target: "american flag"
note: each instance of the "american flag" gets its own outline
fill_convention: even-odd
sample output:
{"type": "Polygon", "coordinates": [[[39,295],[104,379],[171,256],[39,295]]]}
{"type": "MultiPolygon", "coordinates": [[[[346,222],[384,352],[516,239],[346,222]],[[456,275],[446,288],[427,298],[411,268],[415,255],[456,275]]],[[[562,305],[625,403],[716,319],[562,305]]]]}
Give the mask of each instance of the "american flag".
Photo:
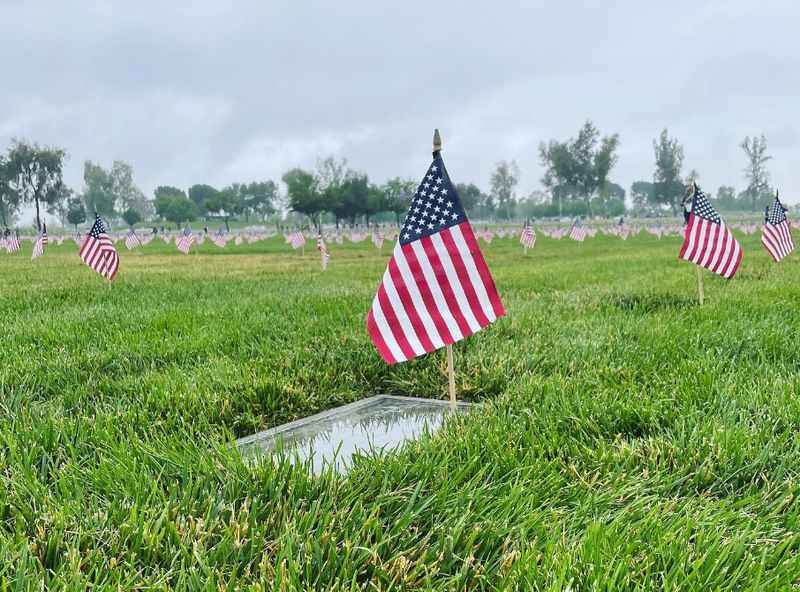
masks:
{"type": "Polygon", "coordinates": [[[190,227],[187,226],[183,231],[176,239],[176,245],[179,251],[187,255],[195,241],[195,238],[192,232],[190,227]]]}
{"type": "Polygon", "coordinates": [[[211,241],[218,247],[225,248],[227,244],[227,239],[223,233],[222,229],[219,229],[216,234],[212,237],[211,241]]]}
{"type": "Polygon", "coordinates": [[[572,240],[583,242],[587,235],[587,230],[580,218],[576,218],[572,226],[568,235],[572,240]]]}
{"type": "Polygon", "coordinates": [[[777,195],[772,205],[768,208],[764,226],[762,232],[762,243],[767,250],[776,262],[778,262],[794,250],[794,244],[792,238],[790,225],[786,215],[787,210],[779,200],[777,195]]]}
{"type": "Polygon", "coordinates": [[[295,249],[302,247],[306,241],[304,234],[299,230],[297,230],[289,234],[288,239],[289,244],[295,249]]]}
{"type": "Polygon", "coordinates": [[[128,249],[132,250],[142,245],[142,243],[140,239],[133,228],[131,228],[128,233],[125,240],[125,244],[128,249]]]}
{"type": "Polygon", "coordinates": [[[709,201],[706,195],[695,185],[690,211],[685,213],[687,222],[684,232],[684,240],[678,257],[692,262],[726,278],[732,278],[739,267],[742,257],[742,250],[732,233],[727,227],[709,201]]]}
{"type": "Polygon", "coordinates": [[[79,253],[80,259],[96,272],[110,281],[114,280],[119,268],[119,257],[111,239],[106,232],[106,229],[99,215],[95,214],[95,221],[92,227],[83,240],[79,253]]]}
{"type": "Polygon", "coordinates": [[[327,269],[328,263],[330,258],[330,254],[322,235],[320,231],[317,238],[317,248],[320,252],[321,256],[321,265],[323,271],[327,269]]]}
{"type": "Polygon", "coordinates": [[[15,253],[19,251],[21,247],[18,230],[17,232],[16,229],[13,233],[8,229],[6,229],[5,234],[6,242],[5,247],[8,253],[15,253]]]}
{"type": "Polygon", "coordinates": [[[426,174],[414,195],[392,255],[368,315],[367,326],[372,340],[384,360],[390,364],[411,359],[468,337],[505,314],[502,304],[458,195],[445,168],[441,155],[437,150],[426,174]]]}
{"type": "Polygon", "coordinates": [[[46,225],[43,225],[41,230],[34,242],[31,260],[36,259],[44,254],[44,249],[48,242],[48,238],[47,234],[46,225]]]}
{"type": "Polygon", "coordinates": [[[527,221],[521,233],[520,239],[520,243],[526,248],[533,248],[535,244],[536,238],[536,233],[527,221]]]}
{"type": "Polygon", "coordinates": [[[374,246],[378,249],[382,249],[383,241],[384,243],[384,238],[382,234],[376,229],[372,235],[372,241],[374,246]]]}

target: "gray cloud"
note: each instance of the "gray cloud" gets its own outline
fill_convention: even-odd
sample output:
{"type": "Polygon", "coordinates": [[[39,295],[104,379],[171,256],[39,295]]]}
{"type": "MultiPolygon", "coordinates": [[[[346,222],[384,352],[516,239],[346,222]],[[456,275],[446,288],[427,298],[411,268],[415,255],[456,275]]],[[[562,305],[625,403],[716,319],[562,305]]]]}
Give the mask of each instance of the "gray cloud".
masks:
{"type": "Polygon", "coordinates": [[[134,166],[138,183],[149,194],[157,184],[224,183],[277,177],[292,165],[312,166],[318,157],[335,153],[378,180],[397,175],[419,177],[427,163],[432,128],[442,128],[448,165],[455,180],[486,184],[495,161],[516,158],[522,170],[521,193],[537,188],[541,171],[536,150],[540,141],[573,135],[585,119],[592,118],[604,132],[621,134],[620,162],[612,177],[623,186],[652,174],[652,140],[664,126],[686,145],[686,167],[699,169],[703,184],[713,190],[722,183],[742,186],[743,157],[737,143],[745,136],[766,132],[774,159],[770,166],[773,179],[790,202],[800,200],[800,170],[792,162],[800,144],[800,128],[795,116],[800,84],[800,44],[795,33],[800,7],[790,1],[634,2],[402,2],[398,7],[387,3],[302,1],[165,3],[161,2],[41,2],[0,0],[0,44],[4,65],[0,110],[0,145],[17,136],[64,147],[70,154],[66,179],[75,188],[81,187],[82,161],[126,160],[134,166]]]}

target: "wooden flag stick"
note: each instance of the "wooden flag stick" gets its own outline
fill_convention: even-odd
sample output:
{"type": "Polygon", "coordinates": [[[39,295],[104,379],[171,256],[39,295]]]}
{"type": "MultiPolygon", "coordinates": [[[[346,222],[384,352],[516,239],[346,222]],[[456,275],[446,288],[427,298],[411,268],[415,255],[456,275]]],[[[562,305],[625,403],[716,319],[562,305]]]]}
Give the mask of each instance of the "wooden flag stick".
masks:
{"type": "Polygon", "coordinates": [[[446,346],[447,358],[448,384],[449,397],[451,405],[456,403],[455,375],[454,370],[453,345],[451,344],[446,346]]]}
{"type": "Polygon", "coordinates": [[[702,306],[704,303],[704,293],[703,278],[701,268],[698,266],[696,266],[697,277],[698,283],[698,288],[699,304],[702,306]]]}

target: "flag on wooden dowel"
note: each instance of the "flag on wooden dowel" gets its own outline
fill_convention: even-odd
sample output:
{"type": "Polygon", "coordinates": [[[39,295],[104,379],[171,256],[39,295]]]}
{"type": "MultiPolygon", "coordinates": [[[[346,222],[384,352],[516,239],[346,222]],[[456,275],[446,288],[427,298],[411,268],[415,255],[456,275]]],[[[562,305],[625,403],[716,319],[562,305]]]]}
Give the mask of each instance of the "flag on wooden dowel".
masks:
{"type": "MultiPolygon", "coordinates": [[[[390,364],[404,361],[438,349],[469,336],[506,314],[457,192],[449,177],[437,145],[438,133],[434,142],[433,161],[416,191],[367,319],[367,327],[372,340],[383,359],[390,364]]],[[[455,396],[451,373],[451,400],[455,396]]]]}
{"type": "Polygon", "coordinates": [[[96,272],[110,281],[114,280],[119,268],[119,257],[112,240],[108,235],[105,227],[99,215],[95,214],[95,222],[84,238],[79,251],[80,259],[96,272]]]}
{"type": "Polygon", "coordinates": [[[142,243],[140,239],[133,228],[131,228],[128,233],[125,239],[125,244],[128,250],[132,250],[142,245],[142,243]]]}
{"type": "Polygon", "coordinates": [[[791,233],[791,228],[786,215],[787,209],[780,201],[776,191],[775,201],[767,208],[764,226],[762,232],[762,243],[766,249],[776,262],[780,261],[794,250],[794,245],[791,233]]]}
{"type": "Polygon", "coordinates": [[[294,250],[304,246],[306,241],[304,234],[299,229],[288,235],[288,241],[294,250]]]}
{"type": "Polygon", "coordinates": [[[534,248],[536,239],[536,234],[529,222],[526,222],[521,234],[520,239],[520,244],[527,249],[531,249],[534,248]]]}
{"type": "Polygon", "coordinates": [[[18,230],[11,232],[8,228],[5,231],[5,248],[8,253],[15,253],[20,251],[21,245],[18,230]]]}
{"type": "Polygon", "coordinates": [[[185,254],[189,254],[191,247],[195,242],[195,238],[190,227],[188,225],[183,231],[176,239],[176,246],[178,250],[185,254]]]}
{"type": "Polygon", "coordinates": [[[322,269],[324,272],[327,268],[330,257],[330,254],[323,237],[321,231],[317,238],[317,248],[320,252],[321,258],[321,263],[322,269]]]}
{"type": "Polygon", "coordinates": [[[679,258],[692,262],[728,279],[734,276],[740,265],[743,254],[740,245],[711,204],[706,195],[693,183],[692,190],[692,198],[685,213],[686,225],[684,231],[684,240],[679,254],[679,258]]]}
{"type": "Polygon", "coordinates": [[[570,230],[568,235],[571,239],[576,241],[583,242],[587,235],[587,230],[580,218],[576,218],[570,230]]]}
{"type": "Polygon", "coordinates": [[[34,242],[31,260],[35,260],[36,259],[44,254],[45,247],[48,243],[48,237],[45,223],[43,224],[42,229],[37,236],[34,242]]]}

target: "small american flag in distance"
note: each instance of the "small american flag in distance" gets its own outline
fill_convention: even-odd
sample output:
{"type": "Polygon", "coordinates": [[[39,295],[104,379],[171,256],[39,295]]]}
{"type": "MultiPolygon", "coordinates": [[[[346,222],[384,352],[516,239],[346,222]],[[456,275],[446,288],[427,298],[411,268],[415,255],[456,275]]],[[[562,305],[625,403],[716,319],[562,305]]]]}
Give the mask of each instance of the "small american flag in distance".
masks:
{"type": "Polygon", "coordinates": [[[526,248],[532,248],[535,246],[536,236],[535,232],[527,221],[521,233],[520,239],[520,243],[526,248]]]}
{"type": "Polygon", "coordinates": [[[425,354],[468,337],[504,315],[505,311],[460,200],[445,168],[441,155],[437,150],[429,168],[413,197],[412,202],[367,319],[367,326],[371,339],[382,357],[389,365],[425,354]]]}
{"type": "Polygon", "coordinates": [[[568,236],[573,240],[583,242],[587,235],[587,230],[580,218],[576,218],[571,228],[568,236]]]}
{"type": "Polygon", "coordinates": [[[693,196],[684,231],[684,240],[679,254],[679,258],[692,262],[728,279],[733,277],[738,269],[743,255],[740,245],[711,204],[706,195],[695,185],[693,189],[693,196]]]}
{"type": "Polygon", "coordinates": [[[791,233],[791,228],[788,220],[786,216],[786,209],[776,196],[775,200],[768,209],[764,226],[762,232],[762,243],[766,249],[776,262],[780,261],[794,250],[794,245],[791,233]]]}
{"type": "Polygon", "coordinates": [[[119,257],[112,240],[108,235],[100,217],[96,213],[94,224],[83,240],[79,253],[80,259],[96,272],[110,281],[114,279],[119,269],[119,257]]]}
{"type": "Polygon", "coordinates": [[[128,249],[132,250],[142,245],[142,243],[140,239],[133,228],[131,228],[128,233],[125,240],[125,244],[128,249]]]}
{"type": "Polygon", "coordinates": [[[322,233],[320,232],[317,238],[317,248],[320,252],[321,258],[321,263],[322,269],[324,272],[327,268],[330,257],[330,253],[325,243],[322,233]]]}
{"type": "Polygon", "coordinates": [[[34,242],[31,260],[34,260],[43,255],[45,246],[48,244],[48,237],[46,227],[47,226],[43,224],[41,232],[38,235],[34,242]]]}
{"type": "Polygon", "coordinates": [[[195,238],[189,226],[187,226],[184,230],[176,239],[176,245],[179,251],[187,255],[195,241],[195,238]]]}

